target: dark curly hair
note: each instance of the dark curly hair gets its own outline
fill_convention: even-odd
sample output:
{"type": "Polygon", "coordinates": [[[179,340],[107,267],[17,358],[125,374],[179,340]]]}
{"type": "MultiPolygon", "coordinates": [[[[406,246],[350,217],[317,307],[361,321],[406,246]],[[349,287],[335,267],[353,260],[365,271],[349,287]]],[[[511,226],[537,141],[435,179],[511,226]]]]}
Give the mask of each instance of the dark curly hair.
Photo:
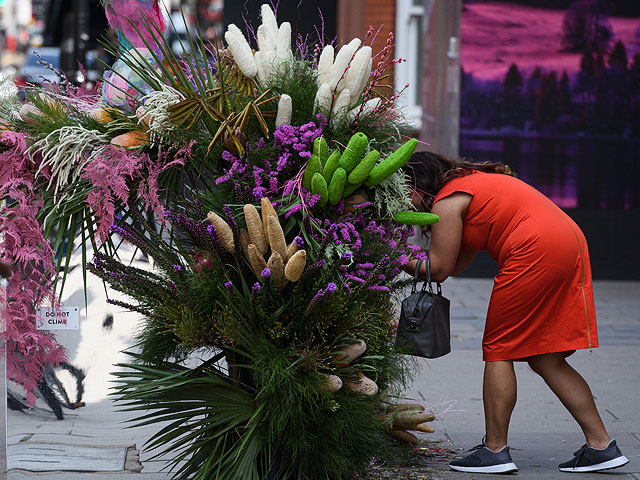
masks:
{"type": "Polygon", "coordinates": [[[453,178],[464,176],[476,171],[509,175],[510,176],[517,176],[507,165],[492,162],[476,163],[458,159],[453,159],[437,153],[424,151],[414,153],[403,169],[411,178],[413,190],[419,194],[422,200],[422,210],[430,210],[433,199],[444,185],[453,178]]]}

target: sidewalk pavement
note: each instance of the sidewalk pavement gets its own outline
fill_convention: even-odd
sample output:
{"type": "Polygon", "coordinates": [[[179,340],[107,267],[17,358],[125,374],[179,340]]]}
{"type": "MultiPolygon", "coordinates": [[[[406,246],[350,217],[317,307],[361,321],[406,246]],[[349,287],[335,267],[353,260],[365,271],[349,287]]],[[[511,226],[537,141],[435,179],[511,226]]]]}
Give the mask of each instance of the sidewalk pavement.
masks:
{"type": "MultiPolygon", "coordinates": [[[[509,439],[512,457],[519,469],[518,478],[532,480],[563,478],[595,480],[609,478],[613,475],[630,480],[640,480],[640,286],[640,282],[595,281],[594,286],[600,347],[592,351],[584,350],[577,352],[567,359],[589,383],[610,436],[616,439],[623,453],[631,462],[624,467],[605,473],[568,474],[558,471],[558,464],[572,458],[572,453],[586,442],[576,423],[542,380],[523,362],[515,364],[518,383],[518,402],[512,417],[509,439]]],[[[459,454],[480,443],[484,434],[482,395],[483,362],[481,348],[482,330],[492,284],[491,279],[448,279],[443,288],[445,296],[452,300],[452,353],[439,359],[423,360],[421,373],[412,385],[409,396],[419,400],[439,414],[434,426],[437,433],[423,436],[435,447],[447,448],[459,454]]],[[[450,459],[436,458],[431,462],[438,478],[466,480],[505,478],[498,475],[480,475],[449,471],[447,464],[450,459]]]]}
{"type": "MultiPolygon", "coordinates": [[[[159,471],[167,464],[162,460],[151,460],[149,453],[140,450],[155,428],[151,427],[127,429],[123,422],[135,415],[117,411],[107,396],[112,364],[125,360],[119,352],[130,343],[137,324],[136,316],[110,307],[104,301],[104,292],[100,283],[89,277],[88,293],[89,314],[81,323],[81,331],[60,333],[59,338],[70,350],[70,362],[87,370],[86,393],[87,406],[71,412],[60,422],[44,409],[28,414],[9,410],[8,422],[9,442],[8,455],[10,480],[33,478],[57,480],[119,480],[137,478],[144,480],[167,480],[171,475],[159,471]],[[102,323],[107,313],[115,315],[112,329],[103,328],[102,323]],[[72,472],[79,467],[93,471],[72,472]]],[[[525,364],[517,365],[519,400],[512,419],[510,438],[512,456],[519,469],[518,478],[528,480],[563,478],[598,480],[615,475],[631,480],[640,480],[640,350],[640,282],[594,282],[601,348],[590,351],[578,351],[569,360],[589,382],[610,435],[616,438],[623,452],[631,461],[628,465],[609,474],[562,474],[556,464],[569,459],[584,442],[577,425],[541,380],[525,364]]],[[[484,430],[482,408],[482,370],[481,338],[492,282],[486,279],[453,279],[444,284],[444,294],[452,300],[452,353],[439,359],[421,361],[422,368],[406,397],[420,400],[438,415],[435,434],[421,434],[428,448],[446,449],[452,455],[480,443],[484,430]]],[[[425,478],[492,480],[497,476],[448,472],[447,459],[435,455],[424,472],[425,478]]],[[[80,272],[73,271],[65,305],[84,305],[80,272]]]]}

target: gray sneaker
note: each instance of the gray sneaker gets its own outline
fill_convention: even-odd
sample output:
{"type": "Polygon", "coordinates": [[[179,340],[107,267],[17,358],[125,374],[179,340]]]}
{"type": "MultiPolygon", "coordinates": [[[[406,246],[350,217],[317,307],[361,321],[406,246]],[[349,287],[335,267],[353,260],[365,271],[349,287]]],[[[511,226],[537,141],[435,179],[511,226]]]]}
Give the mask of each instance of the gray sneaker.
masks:
{"type": "Polygon", "coordinates": [[[451,461],[449,464],[450,469],[463,472],[482,473],[504,473],[502,474],[517,472],[518,468],[514,464],[510,455],[508,446],[503,447],[499,452],[494,452],[486,446],[485,440],[483,437],[483,443],[474,447],[470,450],[470,454],[462,458],[451,461]]]}
{"type": "Polygon", "coordinates": [[[586,444],[574,453],[574,458],[559,465],[559,469],[564,472],[592,472],[606,470],[620,467],[630,462],[621,452],[617,445],[615,440],[611,440],[608,446],[604,449],[598,449],[590,447],[586,444]]]}

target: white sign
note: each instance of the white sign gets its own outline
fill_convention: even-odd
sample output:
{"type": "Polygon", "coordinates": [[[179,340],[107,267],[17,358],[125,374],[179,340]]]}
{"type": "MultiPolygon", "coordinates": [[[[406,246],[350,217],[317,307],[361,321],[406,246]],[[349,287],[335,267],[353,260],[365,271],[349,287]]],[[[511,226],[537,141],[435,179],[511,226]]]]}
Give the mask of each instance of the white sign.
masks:
{"type": "Polygon", "coordinates": [[[57,310],[49,307],[41,307],[37,310],[40,317],[37,322],[37,330],[79,330],[79,307],[63,307],[57,310]]]}

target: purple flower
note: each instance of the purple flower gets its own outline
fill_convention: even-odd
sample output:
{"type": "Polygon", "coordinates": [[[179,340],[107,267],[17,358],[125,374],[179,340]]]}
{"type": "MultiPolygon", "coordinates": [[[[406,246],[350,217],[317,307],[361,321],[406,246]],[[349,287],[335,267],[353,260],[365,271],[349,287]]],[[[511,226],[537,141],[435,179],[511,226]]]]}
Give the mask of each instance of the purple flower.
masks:
{"type": "Polygon", "coordinates": [[[173,266],[174,271],[178,273],[182,271],[182,267],[180,265],[176,264],[174,265],[173,266]]]}
{"type": "Polygon", "coordinates": [[[368,288],[368,290],[377,291],[390,291],[390,289],[386,286],[377,285],[373,285],[368,288]]]}
{"type": "Polygon", "coordinates": [[[233,283],[230,281],[228,281],[224,283],[224,285],[227,289],[231,289],[233,287],[233,283]]]}
{"type": "Polygon", "coordinates": [[[271,270],[268,268],[264,268],[261,273],[261,277],[267,279],[265,278],[269,278],[271,274],[271,270]]]}
{"type": "Polygon", "coordinates": [[[337,288],[336,284],[332,282],[329,282],[327,286],[325,292],[325,294],[335,292],[337,288]]]}
{"type": "Polygon", "coordinates": [[[355,276],[348,273],[345,273],[344,275],[345,277],[358,283],[364,284],[365,282],[365,280],[361,278],[355,276]]]}
{"type": "Polygon", "coordinates": [[[357,264],[357,267],[368,269],[373,268],[375,264],[368,262],[366,263],[357,264]]]}
{"type": "Polygon", "coordinates": [[[290,194],[293,190],[295,186],[295,182],[291,180],[288,180],[285,184],[284,190],[283,191],[283,195],[285,196],[290,194]]]}
{"type": "Polygon", "coordinates": [[[312,207],[322,198],[321,195],[317,194],[312,194],[309,198],[308,203],[309,207],[312,207]]]}
{"type": "Polygon", "coordinates": [[[256,293],[260,290],[261,286],[259,282],[256,282],[252,287],[252,293],[256,293]]]}
{"type": "Polygon", "coordinates": [[[287,219],[292,215],[302,210],[302,205],[303,204],[299,203],[294,205],[285,213],[285,219],[287,219]]]}
{"type": "Polygon", "coordinates": [[[304,240],[301,237],[297,236],[294,238],[294,242],[296,246],[300,249],[304,248],[305,242],[304,244],[304,240]]]}
{"type": "Polygon", "coordinates": [[[409,261],[409,259],[406,254],[402,254],[397,260],[402,265],[406,265],[409,261]]]}

